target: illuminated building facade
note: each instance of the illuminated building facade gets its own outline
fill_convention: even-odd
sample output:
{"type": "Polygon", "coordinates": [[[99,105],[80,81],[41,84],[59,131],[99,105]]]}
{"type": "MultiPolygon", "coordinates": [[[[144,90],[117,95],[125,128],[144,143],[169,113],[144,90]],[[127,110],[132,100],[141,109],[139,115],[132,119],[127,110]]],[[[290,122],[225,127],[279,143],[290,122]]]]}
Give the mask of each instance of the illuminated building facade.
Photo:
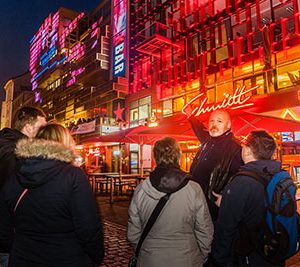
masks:
{"type": "Polygon", "coordinates": [[[71,128],[73,134],[77,134],[77,140],[84,140],[86,134],[93,135],[101,134],[101,125],[115,125],[116,117],[114,110],[124,106],[124,93],[117,90],[113,79],[110,74],[110,35],[111,13],[111,1],[103,0],[89,15],[64,8],[60,8],[56,13],[48,15],[30,42],[30,69],[32,88],[35,95],[35,102],[41,106],[49,118],[65,124],[71,128]],[[87,125],[82,125],[93,120],[96,121],[87,125]]]}
{"type": "MultiPolygon", "coordinates": [[[[206,104],[221,103],[227,95],[233,95],[236,89],[244,86],[248,89],[257,86],[255,90],[248,92],[254,105],[249,111],[259,113],[290,118],[290,114],[300,121],[300,59],[299,46],[300,36],[299,28],[300,0],[208,0],[204,1],[196,0],[181,1],[177,0],[130,0],[130,43],[129,94],[126,100],[127,120],[131,126],[142,124],[147,119],[154,117],[159,118],[173,116],[180,113],[185,104],[201,93],[207,98],[206,104]],[[291,112],[285,116],[287,108],[291,112]]],[[[295,148],[296,153],[300,154],[299,141],[295,148]]]]}

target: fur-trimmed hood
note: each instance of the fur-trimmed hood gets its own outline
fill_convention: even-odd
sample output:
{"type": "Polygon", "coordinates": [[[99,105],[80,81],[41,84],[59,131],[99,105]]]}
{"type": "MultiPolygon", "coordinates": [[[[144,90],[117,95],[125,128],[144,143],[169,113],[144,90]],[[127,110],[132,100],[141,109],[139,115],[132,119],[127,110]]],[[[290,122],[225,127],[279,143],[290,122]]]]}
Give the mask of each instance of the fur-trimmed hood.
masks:
{"type": "Polygon", "coordinates": [[[66,162],[70,162],[74,161],[75,157],[76,157],[73,151],[60,143],[41,139],[23,139],[18,142],[16,148],[16,153],[17,157],[23,158],[40,157],[46,159],[51,159],[66,162]]]}
{"type": "Polygon", "coordinates": [[[16,150],[16,155],[18,159],[17,167],[17,178],[23,187],[28,188],[34,188],[39,186],[49,181],[54,175],[57,176],[66,166],[71,165],[74,160],[76,156],[73,151],[69,148],[57,142],[40,139],[22,139],[17,143],[16,150]]]}

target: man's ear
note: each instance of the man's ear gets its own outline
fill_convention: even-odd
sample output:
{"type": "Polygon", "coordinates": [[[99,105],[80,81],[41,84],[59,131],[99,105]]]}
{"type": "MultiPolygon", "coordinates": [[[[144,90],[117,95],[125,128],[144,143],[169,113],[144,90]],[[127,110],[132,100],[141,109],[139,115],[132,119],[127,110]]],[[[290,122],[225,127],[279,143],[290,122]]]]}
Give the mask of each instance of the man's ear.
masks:
{"type": "Polygon", "coordinates": [[[231,121],[228,121],[227,125],[228,129],[231,129],[231,121]]]}
{"type": "Polygon", "coordinates": [[[246,155],[252,158],[254,158],[254,155],[250,147],[246,146],[246,155]]]}
{"type": "Polygon", "coordinates": [[[31,136],[32,128],[32,127],[28,122],[23,128],[21,132],[27,136],[30,137],[31,136]]]}

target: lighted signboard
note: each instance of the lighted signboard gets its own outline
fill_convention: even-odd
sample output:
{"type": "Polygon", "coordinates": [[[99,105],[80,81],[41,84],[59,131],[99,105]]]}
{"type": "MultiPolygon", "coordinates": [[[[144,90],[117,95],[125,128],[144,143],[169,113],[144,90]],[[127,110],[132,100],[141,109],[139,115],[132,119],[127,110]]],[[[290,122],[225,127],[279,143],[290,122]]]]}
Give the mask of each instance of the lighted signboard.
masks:
{"type": "Polygon", "coordinates": [[[290,142],[294,141],[294,136],[293,132],[282,132],[282,142],[290,142]]]}
{"type": "Polygon", "coordinates": [[[113,19],[114,17],[113,34],[113,65],[112,63],[113,69],[113,76],[118,77],[125,77],[125,73],[126,67],[125,68],[126,60],[126,25],[127,21],[126,14],[126,0],[120,0],[122,1],[114,0],[113,19]]]}
{"type": "Polygon", "coordinates": [[[300,131],[296,131],[295,133],[294,131],[294,137],[295,141],[300,141],[300,131]]]}
{"type": "Polygon", "coordinates": [[[233,109],[237,109],[253,105],[253,103],[249,101],[251,97],[249,94],[251,91],[255,90],[260,86],[255,86],[247,90],[245,86],[244,86],[240,88],[238,88],[234,91],[233,95],[226,93],[224,98],[222,102],[214,104],[207,104],[207,97],[203,94],[205,93],[201,93],[193,98],[184,105],[182,109],[182,113],[186,115],[188,115],[187,113],[187,109],[190,108],[191,110],[189,113],[193,114],[196,117],[202,114],[220,109],[224,109],[228,108],[233,109]],[[199,100],[200,105],[193,105],[196,101],[198,102],[199,100]]]}

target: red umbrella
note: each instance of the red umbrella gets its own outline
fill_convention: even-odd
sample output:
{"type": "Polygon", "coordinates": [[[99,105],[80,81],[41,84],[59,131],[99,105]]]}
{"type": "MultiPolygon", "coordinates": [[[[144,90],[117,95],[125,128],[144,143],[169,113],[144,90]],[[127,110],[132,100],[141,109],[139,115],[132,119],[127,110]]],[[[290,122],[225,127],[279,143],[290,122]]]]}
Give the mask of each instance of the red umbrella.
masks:
{"type": "Polygon", "coordinates": [[[137,136],[137,133],[147,127],[143,126],[137,126],[139,127],[130,128],[110,133],[111,134],[96,136],[97,137],[92,137],[83,141],[84,143],[105,142],[110,142],[129,143],[140,143],[140,138],[138,134],[137,136]]]}
{"type": "MultiPolygon", "coordinates": [[[[126,143],[149,144],[153,144],[158,140],[167,136],[172,137],[178,141],[193,140],[197,140],[189,122],[185,115],[181,114],[171,117],[163,118],[158,121],[158,126],[156,127],[150,128],[146,126],[140,126],[123,130],[106,135],[91,138],[84,141],[85,143],[92,142],[117,142],[126,143]]],[[[254,113],[240,112],[235,112],[231,114],[232,128],[233,133],[237,136],[247,135],[252,130],[262,129],[271,133],[275,132],[294,131],[300,131],[300,122],[298,121],[283,119],[254,113]]],[[[203,121],[204,125],[208,123],[208,113],[203,116],[199,116],[198,119],[203,121]]]]}
{"type": "Polygon", "coordinates": [[[263,115],[259,114],[249,113],[243,112],[245,113],[238,114],[232,117],[232,129],[235,135],[239,136],[243,135],[247,135],[250,131],[259,129],[265,130],[270,133],[278,132],[293,131],[300,131],[300,123],[299,121],[283,119],[281,118],[263,115]]]}
{"type": "MultiPolygon", "coordinates": [[[[238,113],[236,110],[234,112],[230,112],[231,114],[232,129],[233,133],[237,136],[247,135],[250,131],[255,130],[265,130],[270,133],[278,132],[291,131],[300,131],[300,123],[299,121],[283,119],[281,118],[258,114],[239,111],[238,113]]],[[[168,136],[172,137],[179,141],[186,140],[192,140],[196,138],[189,122],[185,115],[177,115],[173,117],[164,118],[159,121],[159,126],[154,128],[149,128],[145,127],[144,130],[140,131],[139,134],[141,136],[147,136],[148,139],[153,138],[159,139],[168,136]]],[[[208,124],[208,114],[204,114],[203,116],[199,116],[198,119],[206,125],[208,124]]]]}

